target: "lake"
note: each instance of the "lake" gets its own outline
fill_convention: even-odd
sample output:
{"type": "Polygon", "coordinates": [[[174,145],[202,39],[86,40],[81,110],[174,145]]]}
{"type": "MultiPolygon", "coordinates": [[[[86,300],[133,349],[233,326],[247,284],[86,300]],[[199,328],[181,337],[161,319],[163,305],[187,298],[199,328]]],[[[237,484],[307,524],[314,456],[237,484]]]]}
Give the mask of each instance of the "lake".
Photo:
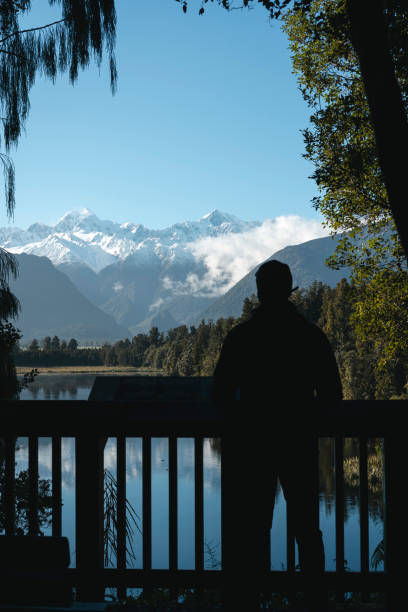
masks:
{"type": "MultiPolygon", "coordinates": [[[[168,568],[168,442],[166,438],[152,438],[152,560],[154,569],[168,568]]],[[[204,443],[204,512],[205,568],[217,567],[220,562],[221,518],[221,464],[218,440],[206,439],[204,443]]],[[[179,568],[194,569],[194,441],[190,438],[179,438],[178,443],[178,508],[179,568]]],[[[345,469],[345,556],[348,570],[360,571],[359,493],[358,470],[358,440],[347,438],[344,445],[345,469]]],[[[331,439],[320,439],[320,471],[319,494],[320,527],[323,533],[327,570],[335,570],[335,505],[334,444],[331,439]]],[[[142,550],[142,538],[140,532],[142,517],[142,438],[128,438],[126,449],[126,496],[135,513],[136,519],[132,524],[133,532],[131,540],[134,555],[129,550],[127,562],[129,567],[141,568],[142,550]]],[[[87,399],[95,377],[87,374],[43,375],[22,392],[21,399],[87,399]]],[[[383,506],[381,440],[369,440],[369,543],[370,557],[383,537],[383,506]]],[[[74,438],[62,438],[62,533],[70,539],[71,565],[75,567],[75,487],[74,438]]],[[[271,569],[286,569],[286,503],[279,487],[277,494],[271,537],[271,569]]],[[[51,438],[39,438],[39,475],[41,479],[51,479],[51,438]]],[[[16,474],[28,468],[28,438],[19,438],[17,443],[16,462],[16,474]]],[[[116,475],[116,445],[114,439],[108,439],[104,454],[105,468],[114,479],[116,475]]],[[[45,534],[52,532],[49,526],[43,529],[45,534]]],[[[376,571],[384,571],[381,563],[376,571]]],[[[112,557],[107,566],[113,563],[112,557]]]]}

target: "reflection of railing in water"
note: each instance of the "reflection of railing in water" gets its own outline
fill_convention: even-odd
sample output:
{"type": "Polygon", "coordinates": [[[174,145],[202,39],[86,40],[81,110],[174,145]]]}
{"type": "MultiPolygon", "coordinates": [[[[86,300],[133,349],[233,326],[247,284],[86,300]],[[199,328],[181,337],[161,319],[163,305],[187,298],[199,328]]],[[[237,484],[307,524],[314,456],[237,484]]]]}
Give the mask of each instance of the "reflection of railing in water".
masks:
{"type": "MultiPolygon", "coordinates": [[[[124,594],[126,587],[177,586],[222,586],[223,570],[204,570],[203,455],[203,438],[222,438],[225,421],[220,413],[207,403],[187,401],[147,402],[86,402],[52,401],[35,403],[19,401],[2,403],[2,435],[5,441],[5,478],[3,494],[6,533],[14,534],[14,478],[15,440],[17,436],[29,436],[29,533],[38,533],[38,436],[52,437],[52,490],[53,502],[52,535],[61,535],[61,437],[76,437],[76,568],[69,570],[73,586],[77,586],[82,599],[99,599],[104,587],[117,587],[120,594],[124,594]],[[152,570],[151,477],[151,437],[167,437],[169,441],[169,570],[152,570]],[[195,570],[178,570],[177,467],[177,437],[195,437],[195,570]],[[143,569],[127,569],[126,564],[126,436],[143,438],[143,569]],[[106,437],[117,438],[117,543],[116,568],[108,569],[103,568],[103,442],[106,437]]],[[[296,415],[296,428],[313,437],[316,448],[316,473],[318,437],[334,437],[335,443],[336,572],[326,572],[324,578],[327,588],[342,591],[385,591],[396,586],[399,569],[396,563],[402,543],[403,490],[398,484],[401,473],[398,462],[403,458],[403,451],[397,441],[403,432],[401,402],[342,402],[330,409],[313,402],[296,415]],[[367,443],[368,437],[384,437],[385,511],[385,573],[369,572],[367,443]],[[346,572],[344,566],[344,472],[343,442],[345,437],[359,438],[360,524],[361,572],[346,572]]],[[[302,590],[305,576],[295,570],[294,539],[289,520],[287,542],[288,571],[271,571],[268,587],[273,591],[302,590]]],[[[289,407],[275,417],[274,426],[287,434],[294,430],[294,422],[289,407]]],[[[229,477],[223,470],[222,481],[229,477]]]]}

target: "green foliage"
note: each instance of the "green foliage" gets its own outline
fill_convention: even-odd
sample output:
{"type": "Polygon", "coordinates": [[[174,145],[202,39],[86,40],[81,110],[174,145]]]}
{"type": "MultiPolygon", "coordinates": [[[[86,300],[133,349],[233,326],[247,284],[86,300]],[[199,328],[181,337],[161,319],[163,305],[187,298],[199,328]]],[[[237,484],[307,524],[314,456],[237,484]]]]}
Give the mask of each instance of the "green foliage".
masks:
{"type": "MultiPolygon", "coordinates": [[[[104,567],[114,567],[118,557],[117,536],[117,519],[118,497],[117,490],[118,488],[117,481],[111,472],[107,468],[104,471],[104,567]]],[[[135,529],[141,533],[139,525],[140,518],[137,514],[127,498],[125,498],[126,514],[125,522],[126,550],[129,560],[137,560],[133,546],[133,538],[135,529]]]]}
{"type": "MultiPolygon", "coordinates": [[[[165,335],[154,328],[145,334],[139,333],[130,340],[126,339],[97,348],[79,348],[75,338],[68,341],[47,337],[40,342],[34,339],[26,350],[14,350],[15,364],[33,367],[48,366],[87,365],[128,366],[148,368],[162,371],[164,375],[179,376],[212,376],[226,335],[236,325],[247,320],[258,303],[256,296],[252,295],[244,300],[241,316],[236,319],[232,317],[207,322],[203,321],[196,327],[183,325],[169,330],[165,335]]],[[[348,283],[347,279],[343,279],[333,288],[316,281],[308,288],[295,291],[290,299],[300,313],[312,323],[319,326],[326,334],[334,351],[339,368],[345,399],[373,399],[406,398],[405,388],[408,377],[408,353],[402,354],[394,364],[387,362],[386,366],[379,367],[383,354],[383,345],[375,339],[370,341],[362,341],[353,323],[357,308],[365,298],[366,287],[348,283]]],[[[382,319],[370,321],[370,325],[382,326],[386,320],[385,315],[382,319]]],[[[404,328],[395,341],[403,341],[404,328]]],[[[406,307],[401,300],[400,309],[406,307]]]]}
{"type": "MultiPolygon", "coordinates": [[[[111,89],[115,90],[117,76],[114,53],[116,18],[114,0],[48,0],[50,5],[59,5],[61,9],[61,18],[55,22],[24,30],[19,23],[31,12],[31,0],[3,0],[0,4],[0,114],[2,118],[2,128],[0,134],[0,143],[8,153],[11,144],[17,144],[27,118],[30,106],[29,95],[38,73],[54,81],[59,72],[68,72],[72,84],[77,79],[79,70],[87,67],[92,57],[100,65],[104,50],[108,53],[110,65],[111,89]]],[[[5,181],[5,200],[8,213],[12,216],[15,205],[14,184],[14,167],[10,158],[4,153],[0,152],[0,159],[3,165],[5,181]]]]}
{"type": "MultiPolygon", "coordinates": [[[[323,214],[326,224],[334,233],[347,232],[328,261],[332,268],[352,267],[352,285],[356,288],[351,324],[357,340],[366,346],[365,352],[378,355],[377,378],[390,379],[392,370],[403,369],[404,356],[408,348],[408,318],[406,306],[408,291],[408,274],[403,251],[397,233],[382,176],[377,153],[375,134],[373,130],[358,61],[350,39],[350,26],[346,10],[346,0],[313,0],[310,11],[290,11],[284,21],[284,29],[289,37],[294,72],[297,76],[301,92],[312,111],[310,127],[303,131],[306,148],[305,158],[314,164],[313,177],[321,193],[314,200],[314,207],[323,214]]],[[[397,12],[386,13],[389,42],[395,70],[405,104],[408,100],[408,64],[406,60],[406,40],[408,32],[408,10],[400,6],[397,12]]],[[[362,375],[365,367],[360,363],[359,370],[362,375]]]]}
{"type": "MultiPolygon", "coordinates": [[[[203,15],[206,9],[205,5],[209,3],[216,4],[229,11],[240,8],[254,8],[252,3],[261,4],[267,12],[270,20],[279,18],[291,3],[295,10],[308,10],[312,0],[243,0],[241,5],[235,3],[230,0],[203,0],[199,3],[198,14],[203,15]]],[[[186,13],[189,6],[194,2],[187,0],[174,0],[180,4],[184,13],[186,13]]]]}
{"type": "Polygon", "coordinates": [[[5,320],[9,318],[13,318],[17,316],[20,310],[20,304],[17,298],[11,292],[9,288],[9,279],[11,274],[15,278],[18,273],[18,265],[16,260],[13,255],[9,253],[0,247],[0,319],[5,320]]]}
{"type": "Polygon", "coordinates": [[[18,349],[18,343],[21,338],[20,331],[13,326],[10,322],[0,320],[0,399],[18,399],[20,391],[33,381],[38,371],[34,369],[24,375],[22,380],[17,379],[14,356],[18,349]]]}
{"type": "Polygon", "coordinates": [[[38,341],[35,337],[30,344],[28,348],[29,351],[33,352],[37,352],[40,350],[40,346],[38,341]]]}
{"type": "Polygon", "coordinates": [[[101,349],[78,348],[78,343],[76,339],[72,338],[68,342],[65,340],[61,340],[57,335],[52,338],[48,336],[40,341],[34,338],[26,350],[14,350],[14,360],[17,366],[23,366],[47,367],[51,366],[88,365],[104,365],[104,347],[101,349]]]}
{"type": "Polygon", "coordinates": [[[11,399],[16,398],[19,390],[19,386],[14,363],[12,356],[12,352],[21,336],[18,330],[10,323],[0,319],[0,399],[11,399]]]}
{"type": "MultiPolygon", "coordinates": [[[[17,475],[15,481],[15,497],[16,501],[15,510],[15,535],[28,535],[28,517],[30,493],[29,473],[27,469],[17,475]]],[[[53,499],[52,501],[51,480],[39,478],[38,483],[38,535],[44,535],[43,529],[51,526],[53,499]]],[[[0,496],[0,532],[4,531],[5,527],[5,517],[6,515],[2,500],[0,496]]],[[[5,479],[5,467],[0,455],[0,490],[2,490],[5,479]]]]}
{"type": "Polygon", "coordinates": [[[251,294],[250,298],[245,298],[243,304],[241,316],[239,320],[239,322],[245,322],[250,316],[255,307],[259,305],[258,300],[255,294],[251,294]]]}

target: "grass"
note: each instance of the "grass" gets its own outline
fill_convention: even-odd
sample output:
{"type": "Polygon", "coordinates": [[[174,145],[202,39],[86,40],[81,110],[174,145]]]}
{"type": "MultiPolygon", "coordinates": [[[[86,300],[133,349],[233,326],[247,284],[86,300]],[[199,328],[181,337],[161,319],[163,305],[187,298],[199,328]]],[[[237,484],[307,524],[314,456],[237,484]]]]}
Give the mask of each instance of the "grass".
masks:
{"type": "Polygon", "coordinates": [[[88,374],[137,375],[164,376],[162,370],[155,370],[148,368],[139,368],[128,366],[50,366],[46,367],[28,366],[17,366],[17,375],[22,375],[36,368],[39,374],[88,374]]]}

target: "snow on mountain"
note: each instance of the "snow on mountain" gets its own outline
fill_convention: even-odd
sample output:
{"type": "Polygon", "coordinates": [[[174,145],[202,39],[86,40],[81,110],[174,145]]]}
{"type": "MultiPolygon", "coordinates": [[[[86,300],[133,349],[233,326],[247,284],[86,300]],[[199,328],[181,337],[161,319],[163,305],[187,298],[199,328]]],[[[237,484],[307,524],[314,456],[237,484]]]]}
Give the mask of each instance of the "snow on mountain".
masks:
{"type": "Polygon", "coordinates": [[[190,245],[203,238],[220,236],[231,233],[241,233],[260,226],[261,222],[245,222],[232,215],[215,210],[196,221],[187,221],[175,224],[162,230],[151,230],[140,224],[127,222],[122,224],[100,219],[90,210],[85,208],[79,211],[68,211],[53,228],[39,223],[32,224],[26,231],[15,227],[7,228],[0,228],[0,245],[14,253],[20,254],[25,253],[48,257],[55,265],[68,264],[85,264],[96,272],[115,262],[123,261],[129,258],[134,265],[145,265],[148,261],[159,260],[163,262],[190,261],[194,259],[190,245]]]}
{"type": "Polygon", "coordinates": [[[327,234],[320,222],[291,215],[251,222],[243,221],[233,215],[214,210],[197,221],[184,221],[160,230],[147,228],[141,224],[130,222],[119,223],[100,219],[88,209],[67,212],[53,228],[36,222],[26,230],[13,227],[0,228],[0,245],[17,254],[45,256],[67,276],[87,299],[133,333],[149,329],[151,325],[172,326],[189,323],[233,286],[255,266],[283,247],[301,243],[327,234]]]}

